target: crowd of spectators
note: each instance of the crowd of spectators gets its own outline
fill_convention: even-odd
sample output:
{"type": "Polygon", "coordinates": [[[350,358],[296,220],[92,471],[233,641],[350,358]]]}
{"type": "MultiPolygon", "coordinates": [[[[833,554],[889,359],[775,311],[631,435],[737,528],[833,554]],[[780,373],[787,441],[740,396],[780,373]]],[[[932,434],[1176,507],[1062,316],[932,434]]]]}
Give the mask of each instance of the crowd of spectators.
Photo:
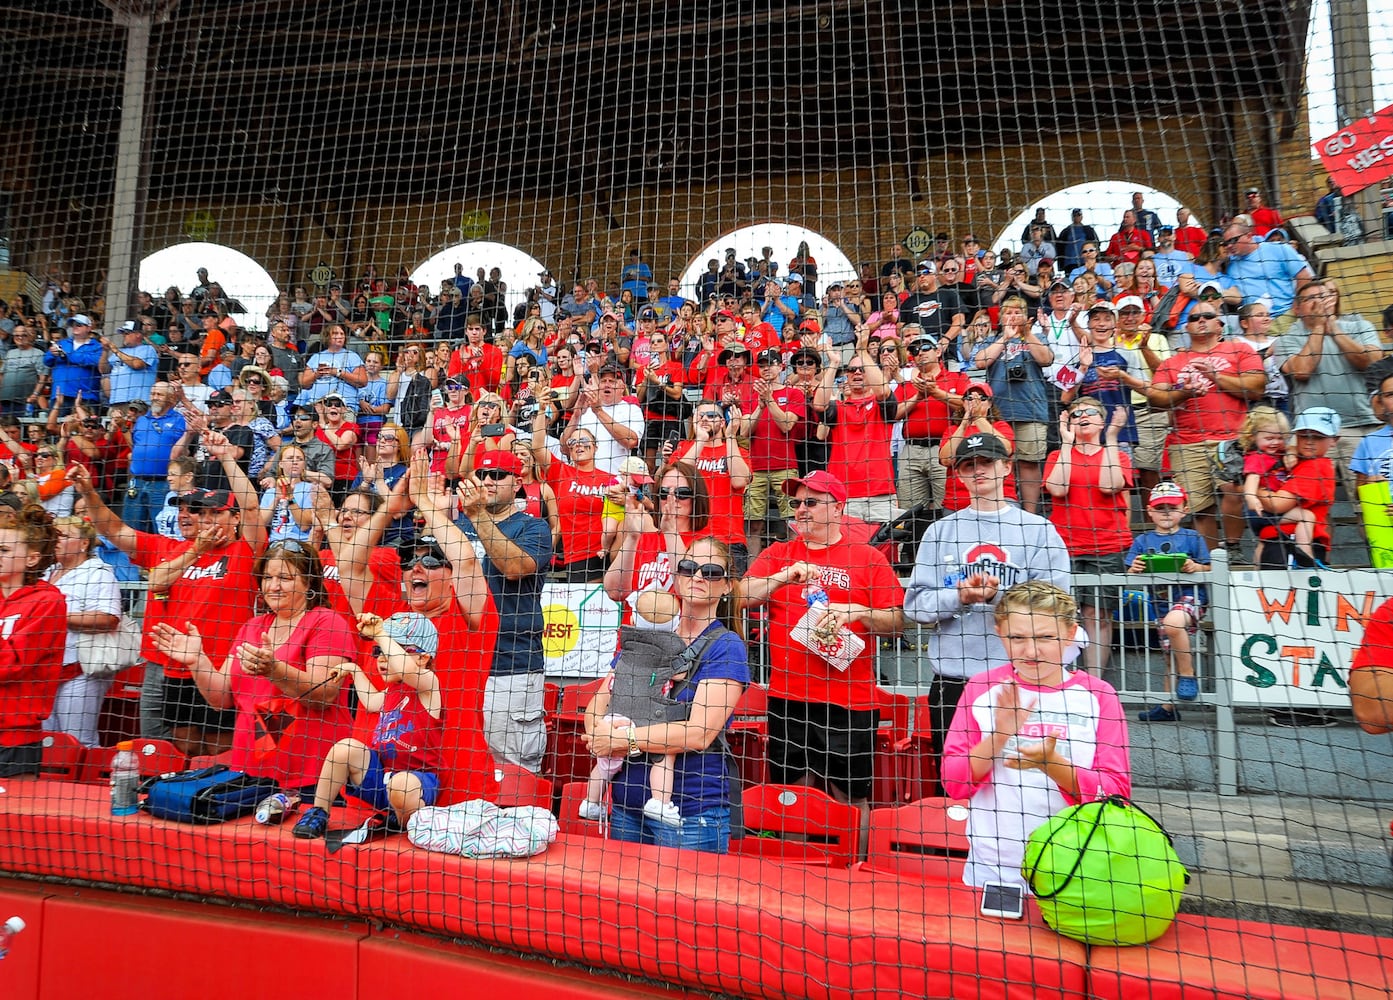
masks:
{"type": "MultiPolygon", "coordinates": [[[[691,643],[735,606],[749,613],[771,647],[770,766],[780,781],[809,779],[856,803],[868,799],[878,649],[911,620],[938,624],[927,657],[935,672],[932,725],[941,747],[969,678],[1005,660],[991,610],[1010,587],[1036,579],[1068,589],[1073,574],[1138,572],[1188,515],[1193,525],[1183,572],[1202,572],[1216,546],[1238,561],[1250,526],[1260,566],[1321,565],[1330,553],[1336,475],[1348,492],[1391,476],[1393,385],[1378,332],[1285,239],[1280,216],[1249,191],[1245,212],[1206,232],[1182,208],[1168,225],[1139,196],[1106,238],[1077,209],[1058,231],[1040,211],[1014,253],[944,234],[917,260],[899,244],[851,280],[822,280],[805,244],[788,264],[724,252],[689,289],[670,278],[662,290],[635,249],[613,284],[578,279],[564,292],[546,271],[511,316],[501,272],[457,273],[436,291],[369,271],[352,287],[294,288],[269,308],[265,334],[237,322],[239,303],[203,270],[189,293],[140,294],[114,338],[100,336],[83,301],[58,284],[36,305],[20,295],[0,309],[0,484],[20,517],[54,514],[61,540],[32,558],[52,581],[91,576],[100,597],[68,599],[68,632],[111,629],[121,618],[109,586],[116,580],[147,579],[141,733],[173,738],[189,753],[232,751],[242,769],[264,769],[326,808],[339,787],[369,784],[396,808],[469,793],[488,756],[538,770],[544,752],[540,591],[547,579],[602,587],[632,615],[634,596],[657,591],[679,597],[678,633],[691,643]],[[382,705],[357,665],[374,642],[386,666],[375,682],[404,695],[421,727],[447,722],[432,761],[446,781],[391,784],[392,739],[351,743],[353,702],[382,705]],[[259,719],[278,698],[304,706],[293,734],[268,751],[259,719]],[[907,593],[894,574],[895,553],[869,543],[875,526],[897,520],[909,528],[899,564],[913,568],[907,593]],[[1149,511],[1155,525],[1159,548],[1137,550],[1133,527],[1149,511]],[[1281,419],[1255,428],[1253,407],[1281,419]]],[[[695,695],[703,724],[671,732],[591,718],[591,739],[601,755],[700,753],[709,748],[750,674],[727,647],[695,695]]],[[[45,668],[55,689],[21,721],[64,728],[90,743],[106,686],[64,657],[45,668]]],[[[1204,613],[1201,587],[1155,602],[1154,617],[1175,657],[1177,699],[1197,696],[1187,639],[1204,613]]],[[[1097,593],[1078,595],[1080,665],[1098,677],[1107,666],[1117,602],[1097,593]]],[[[678,765],[677,809],[715,822],[711,769],[678,765]]],[[[643,838],[647,772],[627,781],[632,836],[643,838]]],[[[1176,721],[1180,711],[1170,703],[1143,712],[1143,722],[1176,721]]]]}

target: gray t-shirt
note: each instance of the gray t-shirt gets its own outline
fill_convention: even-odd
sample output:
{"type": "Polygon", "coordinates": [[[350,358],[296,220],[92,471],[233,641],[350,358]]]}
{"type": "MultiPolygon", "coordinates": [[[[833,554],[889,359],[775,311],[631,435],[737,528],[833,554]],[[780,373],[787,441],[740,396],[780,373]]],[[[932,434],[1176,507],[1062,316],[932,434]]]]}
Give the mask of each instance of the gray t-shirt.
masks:
{"type": "Polygon", "coordinates": [[[981,512],[967,507],[929,526],[917,551],[915,566],[906,592],[905,613],[914,622],[938,625],[929,635],[929,658],[939,676],[964,679],[1008,662],[1005,648],[994,630],[993,604],[963,605],[958,590],[958,582],[979,571],[1000,580],[998,596],[1010,587],[1029,580],[1044,580],[1067,590],[1071,587],[1071,565],[1068,551],[1053,525],[1045,519],[1010,505],[995,512],[981,512]]]}
{"type": "MultiPolygon", "coordinates": [[[[1326,337],[1316,371],[1305,382],[1289,377],[1293,413],[1298,414],[1304,409],[1315,406],[1329,407],[1339,413],[1343,428],[1376,426],[1382,422],[1373,414],[1370,398],[1365,386],[1362,372],[1356,371],[1332,338],[1326,337]]],[[[1272,354],[1282,365],[1301,351],[1310,334],[1299,319],[1273,345],[1272,354]]],[[[1363,346],[1380,346],[1379,336],[1373,326],[1358,314],[1338,318],[1337,323],[1342,332],[1363,346]]]]}
{"type": "Polygon", "coordinates": [[[44,367],[43,362],[44,352],[36,347],[26,349],[12,348],[4,355],[3,368],[0,372],[0,401],[11,402],[22,402],[33,392],[44,367]]]}

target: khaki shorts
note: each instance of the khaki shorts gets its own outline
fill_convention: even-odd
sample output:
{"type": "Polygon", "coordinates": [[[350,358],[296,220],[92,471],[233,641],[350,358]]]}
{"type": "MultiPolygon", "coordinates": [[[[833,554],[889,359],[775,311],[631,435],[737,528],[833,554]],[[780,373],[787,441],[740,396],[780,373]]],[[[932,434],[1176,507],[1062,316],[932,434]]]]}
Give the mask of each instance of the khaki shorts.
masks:
{"type": "Polygon", "coordinates": [[[1203,442],[1194,444],[1172,445],[1168,452],[1172,476],[1187,493],[1189,510],[1193,513],[1203,513],[1214,507],[1217,501],[1219,488],[1214,458],[1217,442],[1203,442]]]}
{"type": "Polygon", "coordinates": [[[1013,458],[1017,461],[1043,463],[1048,455],[1047,425],[1044,423],[1028,422],[1010,424],[1015,437],[1013,458]]]}
{"type": "Polygon", "coordinates": [[[1165,451],[1165,441],[1170,429],[1170,411],[1155,409],[1137,409],[1135,419],[1138,436],[1138,441],[1132,452],[1132,463],[1135,469],[1160,472],[1165,451]]]}
{"type": "Polygon", "coordinates": [[[794,516],[791,504],[791,499],[783,493],[782,486],[784,482],[797,477],[797,469],[776,471],[754,472],[744,495],[744,517],[746,521],[763,522],[768,515],[770,494],[775,497],[780,517],[786,521],[792,521],[794,516]]]}

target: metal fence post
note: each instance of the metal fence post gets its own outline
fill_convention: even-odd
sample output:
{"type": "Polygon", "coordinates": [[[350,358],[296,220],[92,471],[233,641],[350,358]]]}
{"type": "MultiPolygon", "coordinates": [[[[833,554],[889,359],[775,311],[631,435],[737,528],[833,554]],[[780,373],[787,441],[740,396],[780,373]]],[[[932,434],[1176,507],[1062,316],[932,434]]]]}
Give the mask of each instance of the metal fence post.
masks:
{"type": "Polygon", "coordinates": [[[1227,551],[1215,550],[1211,555],[1212,563],[1210,589],[1211,611],[1214,627],[1214,648],[1210,651],[1215,673],[1216,736],[1215,745],[1216,762],[1215,771],[1217,792],[1221,795],[1233,796],[1238,794],[1237,737],[1232,698],[1233,669],[1228,646],[1231,635],[1231,612],[1233,597],[1227,551]]]}

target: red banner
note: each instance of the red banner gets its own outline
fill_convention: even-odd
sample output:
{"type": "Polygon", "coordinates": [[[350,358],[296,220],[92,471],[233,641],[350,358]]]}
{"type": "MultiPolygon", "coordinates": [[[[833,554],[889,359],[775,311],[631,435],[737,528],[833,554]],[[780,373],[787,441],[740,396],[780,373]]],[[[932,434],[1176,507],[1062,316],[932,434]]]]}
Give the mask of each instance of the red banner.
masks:
{"type": "Polygon", "coordinates": [[[1313,145],[1323,163],[1342,194],[1348,195],[1393,176],[1393,104],[1368,117],[1355,122],[1313,145]]]}

